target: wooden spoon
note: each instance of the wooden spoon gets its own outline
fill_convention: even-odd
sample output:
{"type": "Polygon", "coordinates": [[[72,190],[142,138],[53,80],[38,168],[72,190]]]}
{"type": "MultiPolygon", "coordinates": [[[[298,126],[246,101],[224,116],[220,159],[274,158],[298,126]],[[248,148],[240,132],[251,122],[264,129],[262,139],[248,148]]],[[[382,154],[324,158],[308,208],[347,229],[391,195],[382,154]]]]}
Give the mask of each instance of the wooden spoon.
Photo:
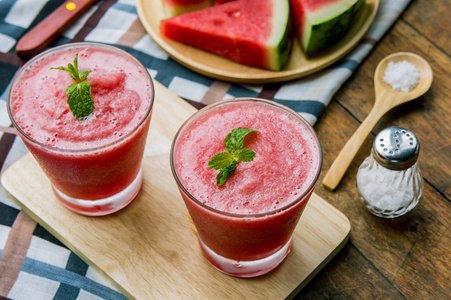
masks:
{"type": "Polygon", "coordinates": [[[405,103],[421,96],[428,90],[431,85],[433,76],[432,70],[429,64],[421,57],[413,53],[401,52],[387,56],[379,63],[376,69],[374,77],[375,95],[376,97],[375,104],[367,117],[362,123],[341,151],[329,170],[323,180],[323,186],[328,189],[333,190],[337,187],[343,176],[363,142],[381,117],[387,112],[398,105],[405,103]],[[418,85],[409,92],[396,91],[388,84],[383,79],[387,66],[390,61],[394,62],[407,61],[414,65],[420,71],[420,77],[418,85]]]}
{"type": "Polygon", "coordinates": [[[20,57],[29,58],[41,52],[53,41],[67,29],[93,5],[99,0],[68,0],[61,5],[37,25],[23,36],[16,45],[16,52],[20,57]]]}

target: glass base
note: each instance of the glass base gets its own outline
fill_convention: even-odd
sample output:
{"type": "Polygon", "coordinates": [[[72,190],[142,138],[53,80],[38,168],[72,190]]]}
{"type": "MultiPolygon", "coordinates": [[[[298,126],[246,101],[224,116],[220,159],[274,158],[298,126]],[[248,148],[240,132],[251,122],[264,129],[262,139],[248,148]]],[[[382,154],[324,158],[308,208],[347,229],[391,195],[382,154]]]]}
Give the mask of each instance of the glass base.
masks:
{"type": "Polygon", "coordinates": [[[54,187],[53,188],[55,194],[65,207],[79,214],[90,216],[101,216],[111,214],[127,206],[136,196],[141,188],[143,177],[141,169],[138,174],[131,184],[120,192],[112,196],[103,199],[93,200],[87,200],[72,198],[63,193],[54,187]]]}
{"type": "Polygon", "coordinates": [[[238,261],[226,258],[216,253],[204,244],[200,238],[199,239],[200,246],[204,255],[211,264],[218,270],[230,275],[243,278],[248,278],[260,276],[269,272],[276,268],[285,258],[288,254],[290,252],[292,239],[291,239],[277,252],[263,259],[252,261],[238,261]]]}

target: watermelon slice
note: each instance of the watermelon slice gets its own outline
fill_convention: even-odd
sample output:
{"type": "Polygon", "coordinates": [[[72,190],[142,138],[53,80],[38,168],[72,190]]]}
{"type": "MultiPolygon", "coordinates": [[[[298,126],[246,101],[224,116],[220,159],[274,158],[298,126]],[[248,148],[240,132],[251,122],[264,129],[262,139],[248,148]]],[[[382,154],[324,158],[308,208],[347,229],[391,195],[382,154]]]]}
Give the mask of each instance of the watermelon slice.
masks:
{"type": "Polygon", "coordinates": [[[311,54],[327,48],[331,46],[343,38],[356,21],[361,10],[364,5],[365,0],[290,0],[290,5],[294,26],[296,31],[299,36],[303,49],[306,54],[311,54]]]}
{"type": "Polygon", "coordinates": [[[162,0],[163,9],[166,17],[171,17],[196,10],[204,8],[211,6],[211,0],[162,0]]]}
{"type": "Polygon", "coordinates": [[[291,40],[288,35],[289,13],[289,5],[288,0],[238,0],[162,20],[160,24],[161,35],[179,42],[199,48],[247,65],[277,71],[283,68],[288,58],[291,47],[291,40]]]}

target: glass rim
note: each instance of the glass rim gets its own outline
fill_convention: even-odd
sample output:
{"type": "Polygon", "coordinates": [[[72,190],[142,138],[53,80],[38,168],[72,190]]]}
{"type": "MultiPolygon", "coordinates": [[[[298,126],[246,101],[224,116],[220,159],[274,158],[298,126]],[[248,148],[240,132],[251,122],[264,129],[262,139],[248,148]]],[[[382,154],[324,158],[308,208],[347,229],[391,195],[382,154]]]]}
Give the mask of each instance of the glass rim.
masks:
{"type": "Polygon", "coordinates": [[[320,175],[322,167],[322,159],[323,161],[322,148],[319,139],[312,125],[303,117],[298,113],[286,106],[271,100],[253,97],[236,97],[211,104],[199,110],[189,117],[179,128],[172,142],[170,152],[170,162],[171,170],[178,186],[192,201],[200,206],[218,214],[230,217],[241,218],[258,218],[276,214],[286,210],[300,202],[304,198],[314,189],[320,175]],[[261,213],[245,214],[240,214],[228,212],[216,209],[205,204],[200,201],[190,193],[189,193],[180,180],[175,169],[174,160],[174,148],[178,138],[183,129],[185,129],[188,124],[199,116],[204,112],[221,105],[229,103],[234,103],[240,101],[259,102],[274,106],[287,112],[299,119],[313,135],[317,143],[319,156],[317,168],[317,173],[304,192],[294,200],[283,206],[276,209],[261,213]]]}
{"type": "Polygon", "coordinates": [[[148,118],[153,108],[155,97],[155,89],[153,81],[146,67],[135,57],[131,54],[117,47],[105,44],[92,42],[79,42],[75,43],[65,44],[44,51],[32,58],[21,67],[15,74],[8,91],[6,105],[8,114],[12,124],[22,137],[23,137],[30,142],[50,151],[64,153],[81,154],[98,151],[119,144],[131,136],[148,118]],[[51,146],[32,138],[21,129],[16,122],[11,111],[10,105],[11,99],[11,94],[14,86],[21,76],[27,69],[29,67],[38,60],[52,53],[69,48],[82,48],[80,47],[103,48],[125,56],[138,66],[144,70],[149,80],[151,89],[149,106],[144,116],[135,127],[134,127],[126,134],[117,139],[106,144],[90,148],[76,149],[67,149],[51,146]]]}

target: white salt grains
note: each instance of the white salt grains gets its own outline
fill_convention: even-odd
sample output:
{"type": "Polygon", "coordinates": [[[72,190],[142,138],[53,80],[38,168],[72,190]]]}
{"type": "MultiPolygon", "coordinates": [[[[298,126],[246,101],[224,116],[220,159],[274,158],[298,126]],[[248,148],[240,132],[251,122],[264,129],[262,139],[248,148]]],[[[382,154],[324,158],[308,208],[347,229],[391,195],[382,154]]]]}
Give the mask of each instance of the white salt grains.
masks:
{"type": "Polygon", "coordinates": [[[364,198],[368,205],[379,211],[383,211],[387,212],[392,211],[396,211],[401,208],[409,205],[414,196],[408,184],[401,179],[411,177],[411,169],[406,170],[402,175],[400,171],[392,171],[384,168],[378,165],[374,165],[372,169],[361,168],[359,171],[357,179],[359,187],[359,193],[364,198]],[[376,173],[374,168],[378,171],[376,173]]]}
{"type": "Polygon", "coordinates": [[[406,61],[402,61],[398,62],[389,62],[383,78],[384,81],[392,87],[396,91],[408,92],[415,88],[419,81],[420,77],[420,73],[418,69],[412,64],[406,61]]]}

